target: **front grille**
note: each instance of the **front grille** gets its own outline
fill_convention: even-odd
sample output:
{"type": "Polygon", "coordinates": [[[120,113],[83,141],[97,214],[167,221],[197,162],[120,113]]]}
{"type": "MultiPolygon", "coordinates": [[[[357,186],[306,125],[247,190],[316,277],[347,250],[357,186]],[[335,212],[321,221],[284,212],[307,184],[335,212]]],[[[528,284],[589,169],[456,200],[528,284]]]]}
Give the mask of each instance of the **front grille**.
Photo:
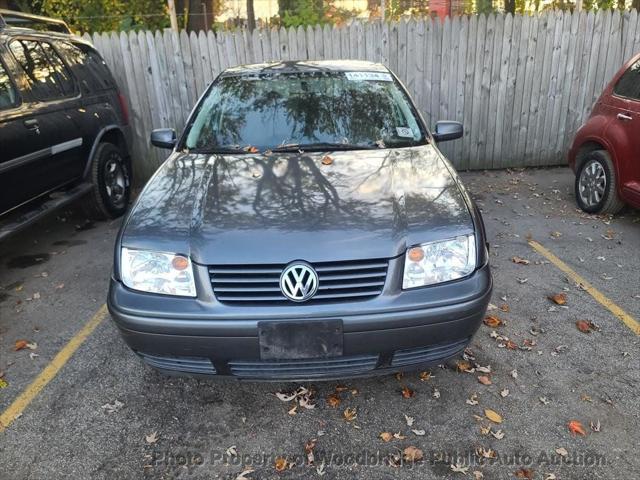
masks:
{"type": "MultiPolygon", "coordinates": [[[[366,260],[316,263],[312,265],[318,274],[319,280],[317,293],[303,304],[312,304],[364,300],[377,296],[382,292],[387,274],[388,260],[366,260]]],[[[296,304],[285,297],[280,290],[279,284],[280,276],[286,264],[270,264],[268,265],[222,265],[209,267],[210,278],[216,298],[222,303],[235,304],[296,304]]]]}
{"type": "Polygon", "coordinates": [[[278,378],[295,379],[293,378],[307,379],[356,375],[365,373],[375,369],[378,361],[378,355],[346,356],[333,358],[300,360],[274,361],[230,360],[228,364],[232,374],[239,377],[261,379],[278,378]]]}
{"type": "Polygon", "coordinates": [[[137,352],[147,364],[158,369],[189,373],[216,375],[216,369],[208,358],[200,357],[186,357],[166,356],[152,355],[140,352],[137,352]]]}
{"type": "Polygon", "coordinates": [[[416,364],[440,361],[452,356],[463,350],[469,342],[469,338],[464,339],[453,343],[436,344],[431,346],[404,350],[397,350],[393,356],[391,366],[404,366],[416,364]]]}

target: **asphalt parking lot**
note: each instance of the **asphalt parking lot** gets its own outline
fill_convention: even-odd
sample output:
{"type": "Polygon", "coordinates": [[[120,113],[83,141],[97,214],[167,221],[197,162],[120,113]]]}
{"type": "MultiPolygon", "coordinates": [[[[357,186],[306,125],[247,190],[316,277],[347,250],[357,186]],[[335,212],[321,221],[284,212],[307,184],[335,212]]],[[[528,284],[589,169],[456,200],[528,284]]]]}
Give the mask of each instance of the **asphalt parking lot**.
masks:
{"type": "Polygon", "coordinates": [[[537,170],[463,173],[464,182],[483,210],[490,241],[495,286],[491,314],[502,322],[495,327],[483,325],[473,340],[466,359],[427,372],[352,381],[309,384],[240,383],[164,377],[144,366],[125,346],[103,309],[118,221],[90,224],[76,211],[61,212],[0,245],[0,416],[6,427],[0,434],[0,479],[85,478],[235,478],[247,469],[242,478],[524,478],[549,479],[634,478],[640,470],[637,446],[640,442],[640,354],[637,322],[640,317],[640,212],[627,209],[613,219],[583,215],[575,209],[572,172],[564,168],[537,170]],[[281,400],[273,393],[294,391],[301,386],[313,391],[314,409],[281,400]],[[68,360],[57,355],[72,338],[77,350],[68,360]],[[592,285],[579,284],[566,267],[592,285]],[[575,323],[582,320],[589,333],[580,332],[575,323]],[[14,350],[21,339],[30,345],[14,350]],[[542,255],[539,244],[555,256],[542,255]],[[42,383],[30,387],[39,374],[42,383]]]}

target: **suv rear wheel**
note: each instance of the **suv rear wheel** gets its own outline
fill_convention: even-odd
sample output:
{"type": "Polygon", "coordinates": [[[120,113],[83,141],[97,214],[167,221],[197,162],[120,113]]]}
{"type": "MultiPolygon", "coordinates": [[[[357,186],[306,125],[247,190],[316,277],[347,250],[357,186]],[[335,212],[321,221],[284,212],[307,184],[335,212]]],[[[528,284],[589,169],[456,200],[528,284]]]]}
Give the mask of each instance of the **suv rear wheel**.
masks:
{"type": "Polygon", "coordinates": [[[614,214],[621,210],[624,204],[617,195],[617,179],[614,165],[607,151],[603,150],[596,150],[589,153],[583,161],[576,175],[575,186],[575,193],[578,206],[587,213],[614,214]]]}
{"type": "Polygon", "coordinates": [[[107,142],[98,144],[91,167],[90,180],[95,187],[84,206],[86,211],[92,218],[99,219],[117,218],[125,213],[130,199],[130,178],[126,159],[120,150],[116,145],[107,142]]]}

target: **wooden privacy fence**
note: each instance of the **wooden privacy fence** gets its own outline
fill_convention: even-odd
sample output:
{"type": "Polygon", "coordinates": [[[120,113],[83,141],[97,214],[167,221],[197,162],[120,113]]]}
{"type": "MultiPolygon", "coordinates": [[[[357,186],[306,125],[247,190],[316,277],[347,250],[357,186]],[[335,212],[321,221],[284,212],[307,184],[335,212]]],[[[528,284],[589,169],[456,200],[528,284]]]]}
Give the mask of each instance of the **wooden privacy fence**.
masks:
{"type": "Polygon", "coordinates": [[[171,127],[181,130],[192,107],[210,82],[225,68],[239,64],[279,60],[312,59],[362,59],[383,63],[393,70],[406,85],[429,125],[442,118],[464,122],[465,132],[463,139],[443,144],[442,148],[458,169],[479,169],[562,164],[574,132],[585,120],[602,89],[622,64],[640,50],[640,23],[637,10],[629,11],[570,12],[552,11],[537,16],[485,15],[448,18],[444,21],[426,19],[386,23],[355,23],[342,28],[323,26],[228,32],[155,32],[105,33],[86,36],[103,55],[128,99],[134,136],[133,152],[138,179],[147,179],[166,157],[168,152],[150,148],[149,135],[152,128],[171,127]]]}

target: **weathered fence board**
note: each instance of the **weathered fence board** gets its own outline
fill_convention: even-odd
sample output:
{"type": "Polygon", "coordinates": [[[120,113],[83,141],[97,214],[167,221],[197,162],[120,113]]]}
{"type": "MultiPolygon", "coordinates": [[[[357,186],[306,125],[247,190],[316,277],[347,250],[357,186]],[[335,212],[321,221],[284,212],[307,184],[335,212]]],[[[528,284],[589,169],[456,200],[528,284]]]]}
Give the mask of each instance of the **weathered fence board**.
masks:
{"type": "Polygon", "coordinates": [[[412,20],[395,23],[354,23],[347,27],[322,26],[227,32],[163,32],[102,33],[86,36],[102,54],[129,101],[134,143],[132,147],[138,179],[143,180],[150,176],[166,156],[166,152],[150,148],[149,135],[152,128],[167,127],[182,129],[195,102],[215,77],[225,68],[244,63],[302,59],[364,59],[386,64],[398,75],[414,98],[426,121],[432,126],[439,118],[463,121],[465,128],[463,139],[441,146],[458,169],[479,169],[562,164],[575,130],[584,122],[603,88],[622,63],[640,51],[640,19],[636,10],[629,11],[569,12],[546,12],[538,16],[484,15],[452,18],[412,20]]]}

